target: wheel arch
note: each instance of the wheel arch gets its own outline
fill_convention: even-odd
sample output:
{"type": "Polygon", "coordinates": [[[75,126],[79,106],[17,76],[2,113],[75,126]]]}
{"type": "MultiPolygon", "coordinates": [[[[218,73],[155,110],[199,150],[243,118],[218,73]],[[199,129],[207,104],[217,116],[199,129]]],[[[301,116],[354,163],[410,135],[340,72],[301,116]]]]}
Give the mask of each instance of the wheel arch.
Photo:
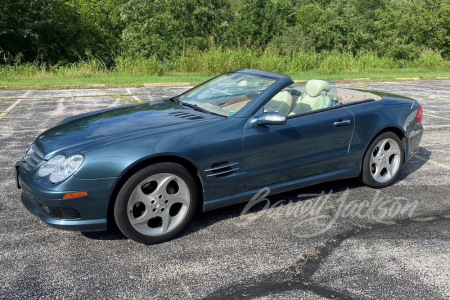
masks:
{"type": "Polygon", "coordinates": [[[135,163],[127,169],[125,173],[121,176],[114,186],[113,191],[109,199],[107,221],[109,226],[113,221],[115,224],[114,217],[114,205],[118,194],[120,190],[127,180],[134,174],[143,168],[153,164],[164,162],[170,162],[179,164],[186,168],[191,174],[195,180],[197,184],[201,198],[199,201],[203,204],[203,182],[198,172],[198,168],[189,160],[183,157],[170,154],[165,155],[160,155],[156,156],[148,157],[135,163]]]}
{"type": "Polygon", "coordinates": [[[366,149],[365,149],[363,158],[361,162],[361,173],[363,168],[364,158],[371,145],[376,138],[382,134],[388,132],[392,132],[397,135],[402,142],[402,146],[405,154],[403,158],[403,163],[405,162],[407,150],[408,144],[407,146],[407,141],[406,134],[402,128],[395,126],[387,126],[377,132],[369,142],[366,146],[366,149]]]}
{"type": "MultiPolygon", "coordinates": [[[[392,132],[397,135],[402,142],[402,144],[404,152],[404,161],[402,162],[405,162],[407,150],[408,145],[407,136],[406,132],[401,128],[396,126],[388,126],[379,131],[375,137],[374,136],[374,140],[375,138],[383,133],[388,132],[392,132]]],[[[373,141],[372,139],[371,143],[373,141]]]]}
{"type": "Polygon", "coordinates": [[[401,128],[394,126],[386,126],[386,127],[378,131],[373,137],[368,144],[366,148],[360,165],[361,169],[358,179],[362,182],[367,186],[374,188],[382,188],[387,186],[393,183],[399,175],[401,168],[402,164],[405,163],[406,158],[407,144],[407,136],[405,132],[401,128]],[[386,133],[389,133],[397,136],[400,141],[400,147],[403,148],[403,161],[400,161],[399,168],[393,176],[386,181],[379,181],[368,175],[366,169],[364,168],[368,158],[367,156],[370,148],[373,144],[381,135],[386,133]]]}

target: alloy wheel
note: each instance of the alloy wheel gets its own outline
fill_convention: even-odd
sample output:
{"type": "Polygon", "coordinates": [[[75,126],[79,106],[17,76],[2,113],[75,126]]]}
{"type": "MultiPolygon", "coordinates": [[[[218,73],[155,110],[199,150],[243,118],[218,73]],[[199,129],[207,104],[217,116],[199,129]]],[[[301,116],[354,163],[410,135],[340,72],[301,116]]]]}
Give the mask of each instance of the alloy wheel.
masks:
{"type": "Polygon", "coordinates": [[[168,173],[160,173],[149,176],[138,184],[130,195],[127,207],[127,213],[128,219],[132,227],[138,232],[147,236],[160,236],[172,231],[184,220],[191,204],[191,197],[189,189],[185,181],[176,175],[168,173]]]}
{"type": "Polygon", "coordinates": [[[382,183],[387,182],[393,178],[397,173],[399,169],[400,165],[401,156],[400,147],[396,141],[390,138],[387,138],[382,140],[376,145],[371,154],[370,159],[370,173],[375,181],[382,183]]]}

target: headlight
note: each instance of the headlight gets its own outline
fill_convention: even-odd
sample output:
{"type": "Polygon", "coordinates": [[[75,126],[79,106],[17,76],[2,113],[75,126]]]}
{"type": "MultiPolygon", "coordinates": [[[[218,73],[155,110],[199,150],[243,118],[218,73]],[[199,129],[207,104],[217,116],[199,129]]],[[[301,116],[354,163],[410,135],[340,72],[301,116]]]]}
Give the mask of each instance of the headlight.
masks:
{"type": "Polygon", "coordinates": [[[82,164],[84,159],[82,155],[76,155],[66,158],[62,155],[57,155],[51,159],[41,166],[38,172],[38,176],[42,178],[50,175],[49,178],[52,183],[58,183],[63,181],[71,176],[79,169],[82,164]]]}

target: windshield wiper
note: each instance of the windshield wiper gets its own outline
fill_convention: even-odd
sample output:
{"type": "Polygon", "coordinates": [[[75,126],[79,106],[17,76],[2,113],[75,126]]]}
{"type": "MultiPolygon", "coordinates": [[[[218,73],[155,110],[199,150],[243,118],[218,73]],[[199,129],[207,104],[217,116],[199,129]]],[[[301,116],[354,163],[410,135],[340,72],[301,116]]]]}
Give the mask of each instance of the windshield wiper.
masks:
{"type": "Polygon", "coordinates": [[[188,107],[200,112],[211,114],[217,115],[221,116],[221,115],[210,111],[198,106],[198,105],[190,103],[182,102],[180,105],[183,107],[188,107]]]}

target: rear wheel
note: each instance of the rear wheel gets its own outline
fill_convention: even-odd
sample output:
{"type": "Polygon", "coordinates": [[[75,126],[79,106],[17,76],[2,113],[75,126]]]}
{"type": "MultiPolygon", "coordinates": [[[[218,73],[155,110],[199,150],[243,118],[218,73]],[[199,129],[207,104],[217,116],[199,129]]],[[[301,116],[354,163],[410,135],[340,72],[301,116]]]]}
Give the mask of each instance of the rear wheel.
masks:
{"type": "Polygon", "coordinates": [[[192,175],[183,166],[173,163],[158,163],[142,169],[128,179],[119,192],[114,207],[114,215],[117,225],[124,235],[131,239],[140,243],[149,244],[164,242],[178,235],[186,226],[192,218],[196,210],[197,205],[198,193],[195,181],[192,175]]]}
{"type": "Polygon", "coordinates": [[[363,167],[361,175],[362,182],[368,186],[375,188],[382,188],[390,185],[396,180],[400,173],[403,165],[404,157],[404,150],[401,141],[397,135],[391,132],[387,132],[378,136],[370,145],[364,157],[363,163],[363,167]]]}

